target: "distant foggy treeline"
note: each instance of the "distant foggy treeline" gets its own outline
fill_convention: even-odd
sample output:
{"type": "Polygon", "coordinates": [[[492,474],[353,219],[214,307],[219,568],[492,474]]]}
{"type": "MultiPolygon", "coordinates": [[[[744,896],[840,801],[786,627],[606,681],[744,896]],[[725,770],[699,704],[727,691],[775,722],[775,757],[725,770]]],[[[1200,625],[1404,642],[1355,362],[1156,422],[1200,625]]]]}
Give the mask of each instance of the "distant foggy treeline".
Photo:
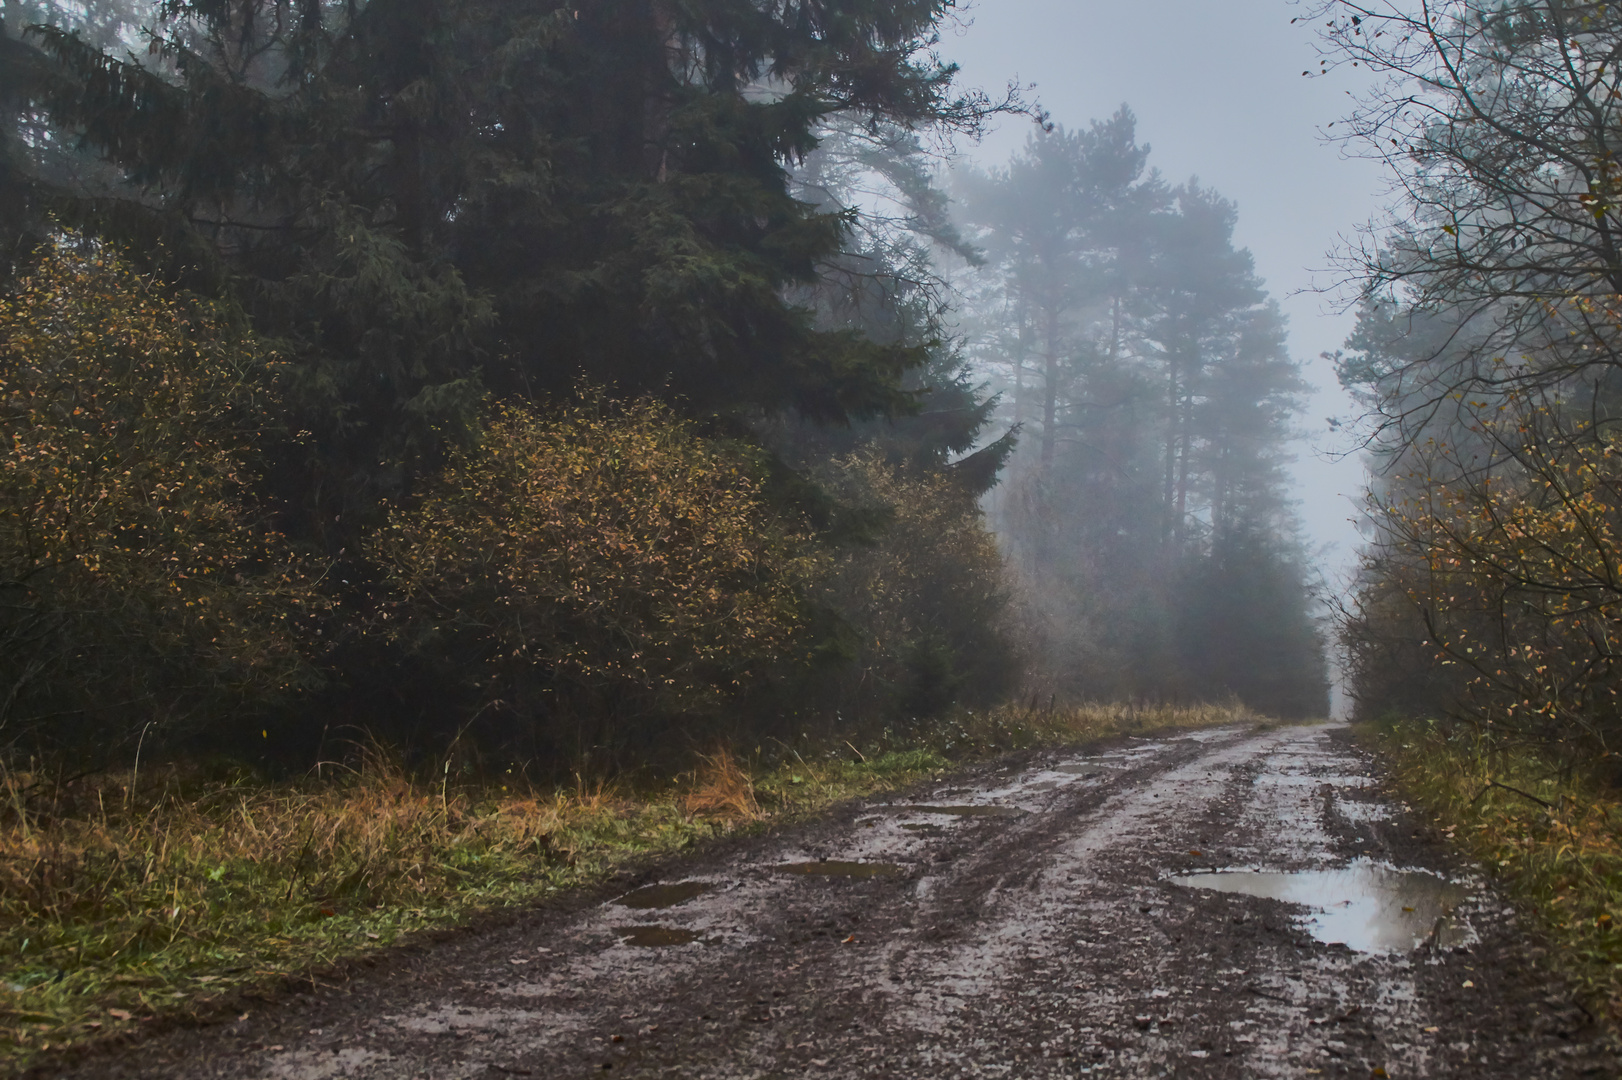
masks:
{"type": "Polygon", "coordinates": [[[1323,667],[1280,467],[1297,385],[1278,318],[1231,238],[1232,210],[1213,194],[1148,175],[1126,115],[1083,133],[1042,133],[1009,169],[945,190],[942,153],[1001,115],[1038,116],[1019,94],[969,91],[933,50],[954,12],[949,0],[453,2],[2,0],[0,35],[0,747],[103,761],[160,746],[303,761],[361,733],[410,750],[468,744],[551,771],[625,764],[729,740],[765,745],[817,732],[882,734],[1028,694],[1185,700],[1229,696],[1288,714],[1322,711],[1323,667]]]}
{"type": "Polygon", "coordinates": [[[1327,714],[1327,681],[1311,576],[1285,474],[1304,386],[1287,345],[1285,321],[1254,271],[1250,253],[1234,248],[1235,207],[1195,181],[1173,186],[1153,170],[1125,107],[1107,120],[1035,134],[1006,167],[965,175],[956,190],[960,220],[985,261],[962,275],[964,331],[976,364],[1000,395],[999,415],[1017,427],[1021,443],[990,502],[994,526],[1008,551],[1031,646],[1055,688],[1071,696],[1209,699],[1231,694],[1257,709],[1289,717],[1327,714]]]}

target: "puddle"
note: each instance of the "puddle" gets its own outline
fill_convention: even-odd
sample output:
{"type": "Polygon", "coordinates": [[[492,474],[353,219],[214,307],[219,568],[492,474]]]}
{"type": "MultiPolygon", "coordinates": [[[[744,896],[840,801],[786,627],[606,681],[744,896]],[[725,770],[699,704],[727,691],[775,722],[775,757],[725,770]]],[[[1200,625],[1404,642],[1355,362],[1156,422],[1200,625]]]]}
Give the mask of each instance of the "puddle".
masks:
{"type": "Polygon", "coordinates": [[[900,824],[900,828],[910,832],[933,835],[945,833],[945,828],[939,824],[910,822],[900,824]]]}
{"type": "Polygon", "coordinates": [[[1276,786],[1317,788],[1328,786],[1333,788],[1348,787],[1360,788],[1369,786],[1372,782],[1370,777],[1352,776],[1340,774],[1324,775],[1269,773],[1257,778],[1259,782],[1276,786]]]}
{"type": "Polygon", "coordinates": [[[653,925],[615,927],[615,932],[620,935],[624,944],[636,947],[663,947],[683,945],[696,941],[700,936],[696,931],[653,925]]]}
{"type": "Polygon", "coordinates": [[[1063,774],[1080,776],[1084,778],[1090,778],[1102,775],[1102,771],[1099,766],[1092,764],[1079,763],[1054,766],[1049,771],[1063,774]]]}
{"type": "Polygon", "coordinates": [[[1168,879],[1174,883],[1244,895],[1264,897],[1302,905],[1313,910],[1305,925],[1315,938],[1326,943],[1341,943],[1359,952],[1407,952],[1428,939],[1434,931],[1437,945],[1444,948],[1467,941],[1470,934],[1452,918],[1452,911],[1469,895],[1465,887],[1426,872],[1397,870],[1365,863],[1342,869],[1287,873],[1236,871],[1189,875],[1168,879]]]}
{"type": "Polygon", "coordinates": [[[689,881],[648,886],[633,891],[613,901],[617,905],[640,910],[669,908],[690,900],[708,891],[711,886],[704,882],[689,881]]]}
{"type": "Polygon", "coordinates": [[[827,860],[823,861],[782,864],[777,867],[784,872],[805,875],[856,878],[871,878],[895,876],[901,872],[897,864],[873,862],[856,862],[827,860]]]}
{"type": "Polygon", "coordinates": [[[1008,817],[1022,815],[1025,811],[1012,807],[986,804],[988,805],[962,805],[950,806],[918,805],[902,806],[897,808],[907,812],[968,817],[1008,817]]]}
{"type": "Polygon", "coordinates": [[[1025,790],[1031,792],[1044,792],[1053,790],[1059,787],[1059,782],[1055,781],[1043,781],[1028,785],[1025,790]]]}

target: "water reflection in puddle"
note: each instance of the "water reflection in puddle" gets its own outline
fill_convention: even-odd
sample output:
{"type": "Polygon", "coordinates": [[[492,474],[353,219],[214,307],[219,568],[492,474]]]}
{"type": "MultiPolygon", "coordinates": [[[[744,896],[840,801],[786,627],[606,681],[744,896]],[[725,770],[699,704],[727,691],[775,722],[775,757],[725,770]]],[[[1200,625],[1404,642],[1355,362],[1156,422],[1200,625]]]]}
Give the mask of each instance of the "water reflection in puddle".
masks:
{"type": "Polygon", "coordinates": [[[691,943],[699,939],[699,933],[690,930],[652,925],[616,927],[615,932],[620,935],[624,944],[636,947],[665,947],[682,945],[691,943]]]}
{"type": "Polygon", "coordinates": [[[1049,771],[1063,774],[1080,776],[1084,778],[1091,778],[1102,774],[1102,771],[1098,765],[1085,763],[1076,763],[1054,766],[1049,771]]]}
{"type": "Polygon", "coordinates": [[[785,872],[804,875],[857,878],[870,878],[896,876],[900,871],[900,867],[889,863],[824,860],[823,861],[782,864],[777,868],[785,872]]]}
{"type": "Polygon", "coordinates": [[[710,885],[702,882],[689,881],[667,884],[653,885],[638,889],[617,899],[614,903],[629,908],[643,910],[669,908],[688,901],[709,890],[710,885]]]}
{"type": "Polygon", "coordinates": [[[1326,943],[1341,943],[1360,952],[1405,952],[1429,940],[1434,932],[1436,947],[1446,947],[1467,941],[1467,931],[1452,919],[1452,910],[1468,896],[1464,887],[1427,872],[1402,871],[1363,862],[1343,869],[1286,873],[1237,871],[1188,875],[1169,879],[1175,883],[1237,894],[1269,898],[1305,906],[1313,910],[1305,925],[1315,938],[1326,943]]]}
{"type": "Polygon", "coordinates": [[[921,813],[967,817],[1008,817],[1021,815],[1025,812],[1017,808],[998,805],[960,805],[950,806],[928,805],[912,805],[899,807],[903,811],[914,813],[921,813]]]}

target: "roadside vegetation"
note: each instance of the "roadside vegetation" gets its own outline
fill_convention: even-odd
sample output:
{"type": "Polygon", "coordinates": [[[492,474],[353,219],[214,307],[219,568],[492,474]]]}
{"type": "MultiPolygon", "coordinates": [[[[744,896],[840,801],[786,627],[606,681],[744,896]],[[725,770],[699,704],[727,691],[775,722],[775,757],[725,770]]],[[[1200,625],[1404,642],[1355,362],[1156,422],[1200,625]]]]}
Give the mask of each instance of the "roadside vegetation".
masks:
{"type": "Polygon", "coordinates": [[[1242,706],[1186,708],[1005,708],[878,739],[867,748],[771,745],[744,755],[724,749],[698,756],[696,769],[667,781],[536,786],[514,773],[474,778],[467,761],[449,757],[436,768],[414,772],[370,745],[299,780],[279,781],[176,765],[71,779],[11,771],[0,781],[0,1067],[19,1067],[44,1050],[135,1031],[157,1019],[254,1007],[243,994],[281,988],[421,934],[542,901],[560,890],[596,882],[628,862],[679,852],[716,838],[796,820],[847,799],[902,788],[962,764],[1024,747],[1071,745],[1121,734],[1256,721],[1242,706]]]}
{"type": "Polygon", "coordinates": [[[1433,723],[1409,721],[1368,728],[1371,741],[1387,756],[1406,795],[1434,817],[1445,834],[1492,873],[1536,929],[1554,946],[1554,960],[1574,982],[1582,1002],[1592,1015],[1622,1023],[1622,850],[1622,795],[1601,776],[1568,773],[1533,752],[1511,750],[1471,732],[1433,723]]]}
{"type": "Polygon", "coordinates": [[[1345,297],[1357,306],[1358,324],[1337,359],[1341,380],[1366,410],[1356,428],[1373,469],[1364,522],[1367,542],[1339,628],[1357,719],[1378,727],[1408,789],[1516,898],[1600,1014],[1616,1019],[1622,950],[1614,925],[1622,911],[1622,673],[1616,631],[1622,611],[1622,442],[1622,258],[1613,241],[1622,220],[1615,156],[1622,12],[1607,4],[1452,0],[1412,13],[1395,6],[1324,0],[1309,11],[1323,32],[1323,70],[1353,65],[1377,77],[1341,124],[1349,151],[1381,161],[1399,197],[1385,222],[1342,251],[1345,297]]]}

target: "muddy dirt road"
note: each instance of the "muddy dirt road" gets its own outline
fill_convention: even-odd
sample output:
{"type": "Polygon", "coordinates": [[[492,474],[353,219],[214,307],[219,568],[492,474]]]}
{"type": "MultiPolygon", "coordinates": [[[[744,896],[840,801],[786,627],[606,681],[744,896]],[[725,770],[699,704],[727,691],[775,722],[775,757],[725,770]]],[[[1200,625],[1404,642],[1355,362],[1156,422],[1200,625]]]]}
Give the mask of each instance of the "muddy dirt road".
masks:
{"type": "Polygon", "coordinates": [[[1617,1048],[1597,1035],[1516,928],[1514,917],[1426,826],[1380,792],[1371,764],[1333,726],[1258,731],[1230,729],[1120,742],[1091,754],[1036,754],[954,777],[932,787],[851,807],[830,820],[655,867],[607,892],[513,926],[402,957],[339,988],[260,1010],[227,1027],[171,1033],[121,1057],[85,1061],[72,1075],[286,1080],[623,1076],[701,1078],[836,1077],[1517,1077],[1618,1076],[1617,1048]]]}

